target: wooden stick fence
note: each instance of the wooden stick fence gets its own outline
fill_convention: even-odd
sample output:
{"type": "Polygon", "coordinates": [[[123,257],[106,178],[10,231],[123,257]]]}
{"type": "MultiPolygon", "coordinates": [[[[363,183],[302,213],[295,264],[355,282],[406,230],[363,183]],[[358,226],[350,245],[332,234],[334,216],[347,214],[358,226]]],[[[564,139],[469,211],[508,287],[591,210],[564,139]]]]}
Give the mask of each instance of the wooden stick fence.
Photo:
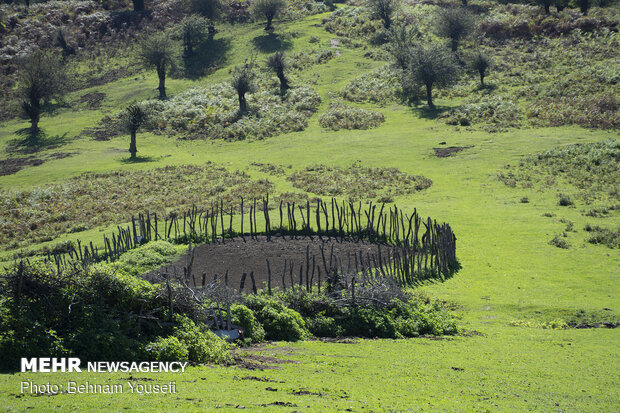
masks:
{"type": "MultiPolygon", "coordinates": [[[[328,237],[344,240],[363,240],[377,244],[377,252],[365,256],[361,253],[347,259],[349,263],[355,262],[355,273],[363,279],[370,280],[377,276],[388,277],[403,285],[411,284],[427,278],[447,276],[459,267],[456,255],[456,238],[448,224],[429,219],[423,220],[414,208],[413,214],[406,214],[396,206],[355,203],[331,199],[329,203],[321,200],[303,205],[281,202],[272,209],[268,195],[260,200],[255,199],[246,203],[242,198],[238,205],[225,206],[223,201],[214,202],[207,209],[194,206],[181,214],[171,214],[162,220],[154,213],[138,214],[127,227],[118,226],[115,233],[103,236],[103,249],[93,246],[92,242],[83,246],[79,240],[68,253],[49,254],[47,259],[60,267],[76,261],[86,266],[93,262],[117,260],[122,254],[138,246],[153,240],[166,240],[176,243],[194,243],[223,242],[235,236],[248,237],[254,240],[263,235],[268,242],[274,237],[289,237],[293,239],[299,236],[328,237]],[[279,218],[279,226],[273,227],[272,220],[273,210],[279,218]],[[257,219],[258,211],[262,211],[261,228],[257,219]],[[235,215],[239,215],[239,224],[235,227],[235,215]],[[249,233],[244,225],[249,220],[249,233]]],[[[323,275],[327,281],[336,274],[352,273],[353,268],[349,265],[345,270],[340,259],[333,255],[333,246],[328,261],[325,251],[321,250],[321,257],[311,256],[307,250],[305,263],[285,262],[281,284],[286,285],[287,269],[292,286],[294,266],[300,265],[298,283],[310,289],[316,273],[319,286],[323,275]]],[[[267,270],[270,275],[272,268],[267,260],[267,270]]],[[[254,276],[250,273],[255,291],[254,276]]]]}

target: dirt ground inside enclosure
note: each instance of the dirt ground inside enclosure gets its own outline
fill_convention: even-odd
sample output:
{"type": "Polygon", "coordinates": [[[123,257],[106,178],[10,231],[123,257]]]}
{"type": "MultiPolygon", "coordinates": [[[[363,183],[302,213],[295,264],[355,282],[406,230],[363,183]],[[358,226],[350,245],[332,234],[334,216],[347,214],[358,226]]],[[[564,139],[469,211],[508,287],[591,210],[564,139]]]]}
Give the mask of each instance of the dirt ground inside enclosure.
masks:
{"type": "MultiPolygon", "coordinates": [[[[292,275],[295,284],[299,283],[300,266],[303,266],[303,284],[306,284],[306,250],[309,246],[310,266],[309,274],[312,275],[312,259],[314,255],[315,264],[314,285],[318,280],[318,268],[321,268],[321,280],[325,281],[325,274],[320,247],[323,246],[328,268],[332,245],[334,257],[339,260],[341,268],[355,270],[354,253],[359,258],[360,251],[367,263],[367,253],[377,255],[377,244],[355,240],[325,237],[297,237],[293,239],[289,237],[272,236],[271,241],[262,236],[254,240],[246,236],[244,241],[241,237],[221,242],[199,245],[195,250],[192,272],[193,283],[197,286],[201,285],[203,274],[206,274],[206,283],[212,282],[216,273],[221,280],[227,270],[229,286],[239,290],[243,272],[247,274],[244,291],[252,291],[252,283],[249,272],[253,272],[257,287],[262,288],[268,279],[267,260],[269,260],[272,276],[272,287],[282,287],[282,276],[286,259],[285,286],[291,287],[291,267],[293,268],[292,275]]],[[[186,255],[167,267],[170,274],[176,270],[169,267],[176,267],[177,274],[182,274],[186,263],[186,255]]],[[[390,246],[382,245],[382,254],[386,254],[390,246]]]]}

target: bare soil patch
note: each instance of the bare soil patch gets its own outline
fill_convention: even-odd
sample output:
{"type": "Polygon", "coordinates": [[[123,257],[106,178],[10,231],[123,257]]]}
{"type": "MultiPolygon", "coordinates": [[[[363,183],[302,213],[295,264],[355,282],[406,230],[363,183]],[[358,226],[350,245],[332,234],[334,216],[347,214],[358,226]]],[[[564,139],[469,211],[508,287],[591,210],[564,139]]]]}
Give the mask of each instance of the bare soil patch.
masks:
{"type": "MultiPolygon", "coordinates": [[[[273,236],[269,242],[264,235],[253,239],[246,236],[220,242],[200,245],[195,250],[192,271],[192,282],[197,286],[202,285],[203,273],[207,283],[212,282],[216,274],[221,281],[228,272],[228,286],[239,289],[243,272],[247,274],[244,291],[252,291],[251,271],[253,273],[257,288],[262,288],[266,285],[268,278],[267,260],[269,260],[272,276],[272,287],[283,286],[282,278],[286,259],[286,273],[284,277],[285,287],[291,287],[291,267],[293,283],[298,284],[300,277],[300,267],[304,267],[303,280],[305,285],[306,251],[308,251],[311,269],[313,256],[316,269],[312,283],[318,283],[318,268],[321,268],[322,281],[326,280],[321,251],[322,245],[328,267],[331,253],[333,247],[333,260],[339,260],[340,266],[346,269],[355,270],[355,256],[359,257],[360,253],[367,259],[367,254],[377,254],[377,244],[349,239],[320,236],[305,237],[273,236]]],[[[167,267],[167,271],[182,274],[187,261],[187,257],[183,257],[167,267]]],[[[147,279],[154,281],[158,278],[156,271],[147,275],[147,279]]],[[[381,251],[386,251],[391,246],[383,245],[381,251]]]]}
{"type": "Polygon", "coordinates": [[[452,156],[459,152],[473,147],[474,146],[467,146],[463,147],[457,146],[451,146],[449,147],[437,148],[433,148],[435,152],[435,156],[440,157],[438,158],[443,158],[452,156]]]}
{"type": "Polygon", "coordinates": [[[69,153],[57,152],[59,153],[54,153],[48,156],[47,159],[43,159],[32,156],[23,157],[15,158],[11,158],[0,160],[0,176],[4,176],[9,175],[16,173],[22,169],[29,166],[38,166],[42,164],[47,160],[62,159],[73,155],[73,153],[69,153]]]}

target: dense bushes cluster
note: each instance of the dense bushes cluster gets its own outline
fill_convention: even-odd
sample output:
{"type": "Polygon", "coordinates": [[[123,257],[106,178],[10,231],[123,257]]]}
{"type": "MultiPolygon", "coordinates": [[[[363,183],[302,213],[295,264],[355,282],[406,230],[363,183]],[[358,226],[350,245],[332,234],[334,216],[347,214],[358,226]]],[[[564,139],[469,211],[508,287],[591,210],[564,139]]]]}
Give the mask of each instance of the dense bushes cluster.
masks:
{"type": "Polygon", "coordinates": [[[148,170],[120,171],[98,174],[85,174],[71,179],[64,183],[33,189],[0,191],[0,245],[6,248],[14,248],[52,240],[61,234],[81,231],[99,226],[127,222],[132,215],[144,212],[146,206],[152,211],[176,213],[186,210],[193,205],[202,205],[216,199],[221,199],[230,204],[236,204],[240,198],[260,197],[272,190],[272,183],[266,180],[253,180],[244,172],[233,172],[211,163],[201,166],[171,166],[148,170]]]}
{"type": "Polygon", "coordinates": [[[451,111],[442,117],[445,118],[446,123],[452,125],[468,126],[472,124],[485,124],[484,128],[491,132],[500,131],[506,128],[513,127],[520,127],[524,119],[524,114],[521,108],[514,101],[497,96],[489,95],[483,95],[451,111]]]}
{"type": "Polygon", "coordinates": [[[347,292],[310,292],[298,286],[284,291],[278,292],[273,296],[262,293],[245,297],[244,303],[256,316],[257,321],[263,325],[266,332],[266,338],[276,340],[298,340],[309,336],[326,337],[352,336],[374,338],[392,338],[415,337],[422,335],[452,335],[458,332],[454,315],[441,302],[431,300],[422,294],[404,295],[398,293],[384,301],[378,300],[366,300],[361,290],[355,302],[347,292]]]}
{"type": "Polygon", "coordinates": [[[333,167],[322,165],[309,166],[303,170],[295,172],[287,178],[295,187],[314,194],[328,196],[343,196],[349,199],[357,200],[378,198],[378,202],[393,202],[393,197],[405,194],[409,194],[426,189],[431,186],[432,181],[425,177],[417,175],[410,175],[395,168],[374,168],[364,167],[357,163],[347,168],[333,167]]]}
{"type": "MultiPolygon", "coordinates": [[[[200,363],[231,363],[231,345],[214,334],[210,309],[214,304],[209,297],[173,281],[169,290],[167,284],[153,284],[135,275],[127,261],[111,264],[97,264],[86,268],[79,266],[59,272],[55,266],[39,262],[28,264],[21,263],[0,274],[0,350],[4,356],[0,360],[0,369],[16,369],[21,357],[52,357],[75,356],[84,360],[127,360],[190,361],[200,363]]],[[[321,337],[347,336],[392,338],[415,337],[422,335],[452,335],[458,332],[455,317],[445,303],[434,301],[421,294],[405,294],[394,286],[383,288],[360,284],[354,297],[345,289],[337,289],[327,283],[321,291],[310,292],[299,286],[282,291],[276,289],[271,296],[265,291],[239,297],[240,301],[231,306],[232,324],[245,330],[240,344],[256,343],[265,340],[298,341],[314,336],[321,337]]]]}
{"type": "Polygon", "coordinates": [[[346,100],[353,102],[366,102],[384,104],[395,100],[402,91],[398,74],[394,69],[389,66],[385,66],[351,80],[340,92],[341,96],[346,100]]]}
{"type": "Polygon", "coordinates": [[[192,138],[238,140],[267,137],[283,133],[304,130],[307,126],[308,119],[317,109],[321,100],[319,95],[309,87],[301,86],[289,89],[283,98],[268,80],[261,82],[258,91],[247,96],[248,112],[240,116],[237,95],[234,89],[225,83],[202,89],[193,89],[180,94],[167,101],[154,100],[143,102],[141,105],[152,114],[147,128],[192,138]]]}
{"type": "Polygon", "coordinates": [[[380,112],[339,104],[332,104],[328,110],[319,116],[319,123],[322,127],[334,130],[347,129],[368,129],[376,127],[385,121],[384,115],[380,112]]]}

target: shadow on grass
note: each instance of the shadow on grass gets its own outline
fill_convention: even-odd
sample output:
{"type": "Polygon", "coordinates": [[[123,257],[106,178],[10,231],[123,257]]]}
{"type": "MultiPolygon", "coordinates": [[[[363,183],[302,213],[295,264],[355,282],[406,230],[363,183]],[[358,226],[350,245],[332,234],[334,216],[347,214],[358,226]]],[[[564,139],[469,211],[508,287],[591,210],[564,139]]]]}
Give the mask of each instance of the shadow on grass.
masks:
{"type": "Polygon", "coordinates": [[[150,156],[138,156],[135,158],[125,158],[120,161],[121,163],[126,164],[135,164],[144,163],[155,162],[156,160],[154,157],[150,156]]]}
{"type": "Polygon", "coordinates": [[[432,108],[426,105],[422,105],[424,106],[412,107],[412,111],[417,114],[420,118],[429,119],[433,120],[439,117],[443,113],[448,111],[452,109],[452,107],[444,106],[436,106],[432,108]]]}
{"type": "Polygon", "coordinates": [[[286,38],[279,34],[274,33],[270,33],[255,37],[252,41],[255,47],[262,52],[269,53],[280,51],[288,50],[292,47],[292,43],[290,39],[286,38]]]}
{"type": "Polygon", "coordinates": [[[178,75],[184,77],[191,79],[196,79],[204,76],[210,72],[225,64],[227,59],[227,54],[230,48],[230,39],[211,39],[206,40],[195,48],[194,55],[183,59],[183,72],[178,75]]]}
{"type": "Polygon", "coordinates": [[[43,130],[39,130],[38,134],[34,139],[30,135],[30,128],[23,128],[14,132],[19,137],[8,142],[6,150],[9,153],[30,154],[45,150],[57,148],[71,141],[71,139],[67,136],[68,134],[48,136],[43,130]]]}

